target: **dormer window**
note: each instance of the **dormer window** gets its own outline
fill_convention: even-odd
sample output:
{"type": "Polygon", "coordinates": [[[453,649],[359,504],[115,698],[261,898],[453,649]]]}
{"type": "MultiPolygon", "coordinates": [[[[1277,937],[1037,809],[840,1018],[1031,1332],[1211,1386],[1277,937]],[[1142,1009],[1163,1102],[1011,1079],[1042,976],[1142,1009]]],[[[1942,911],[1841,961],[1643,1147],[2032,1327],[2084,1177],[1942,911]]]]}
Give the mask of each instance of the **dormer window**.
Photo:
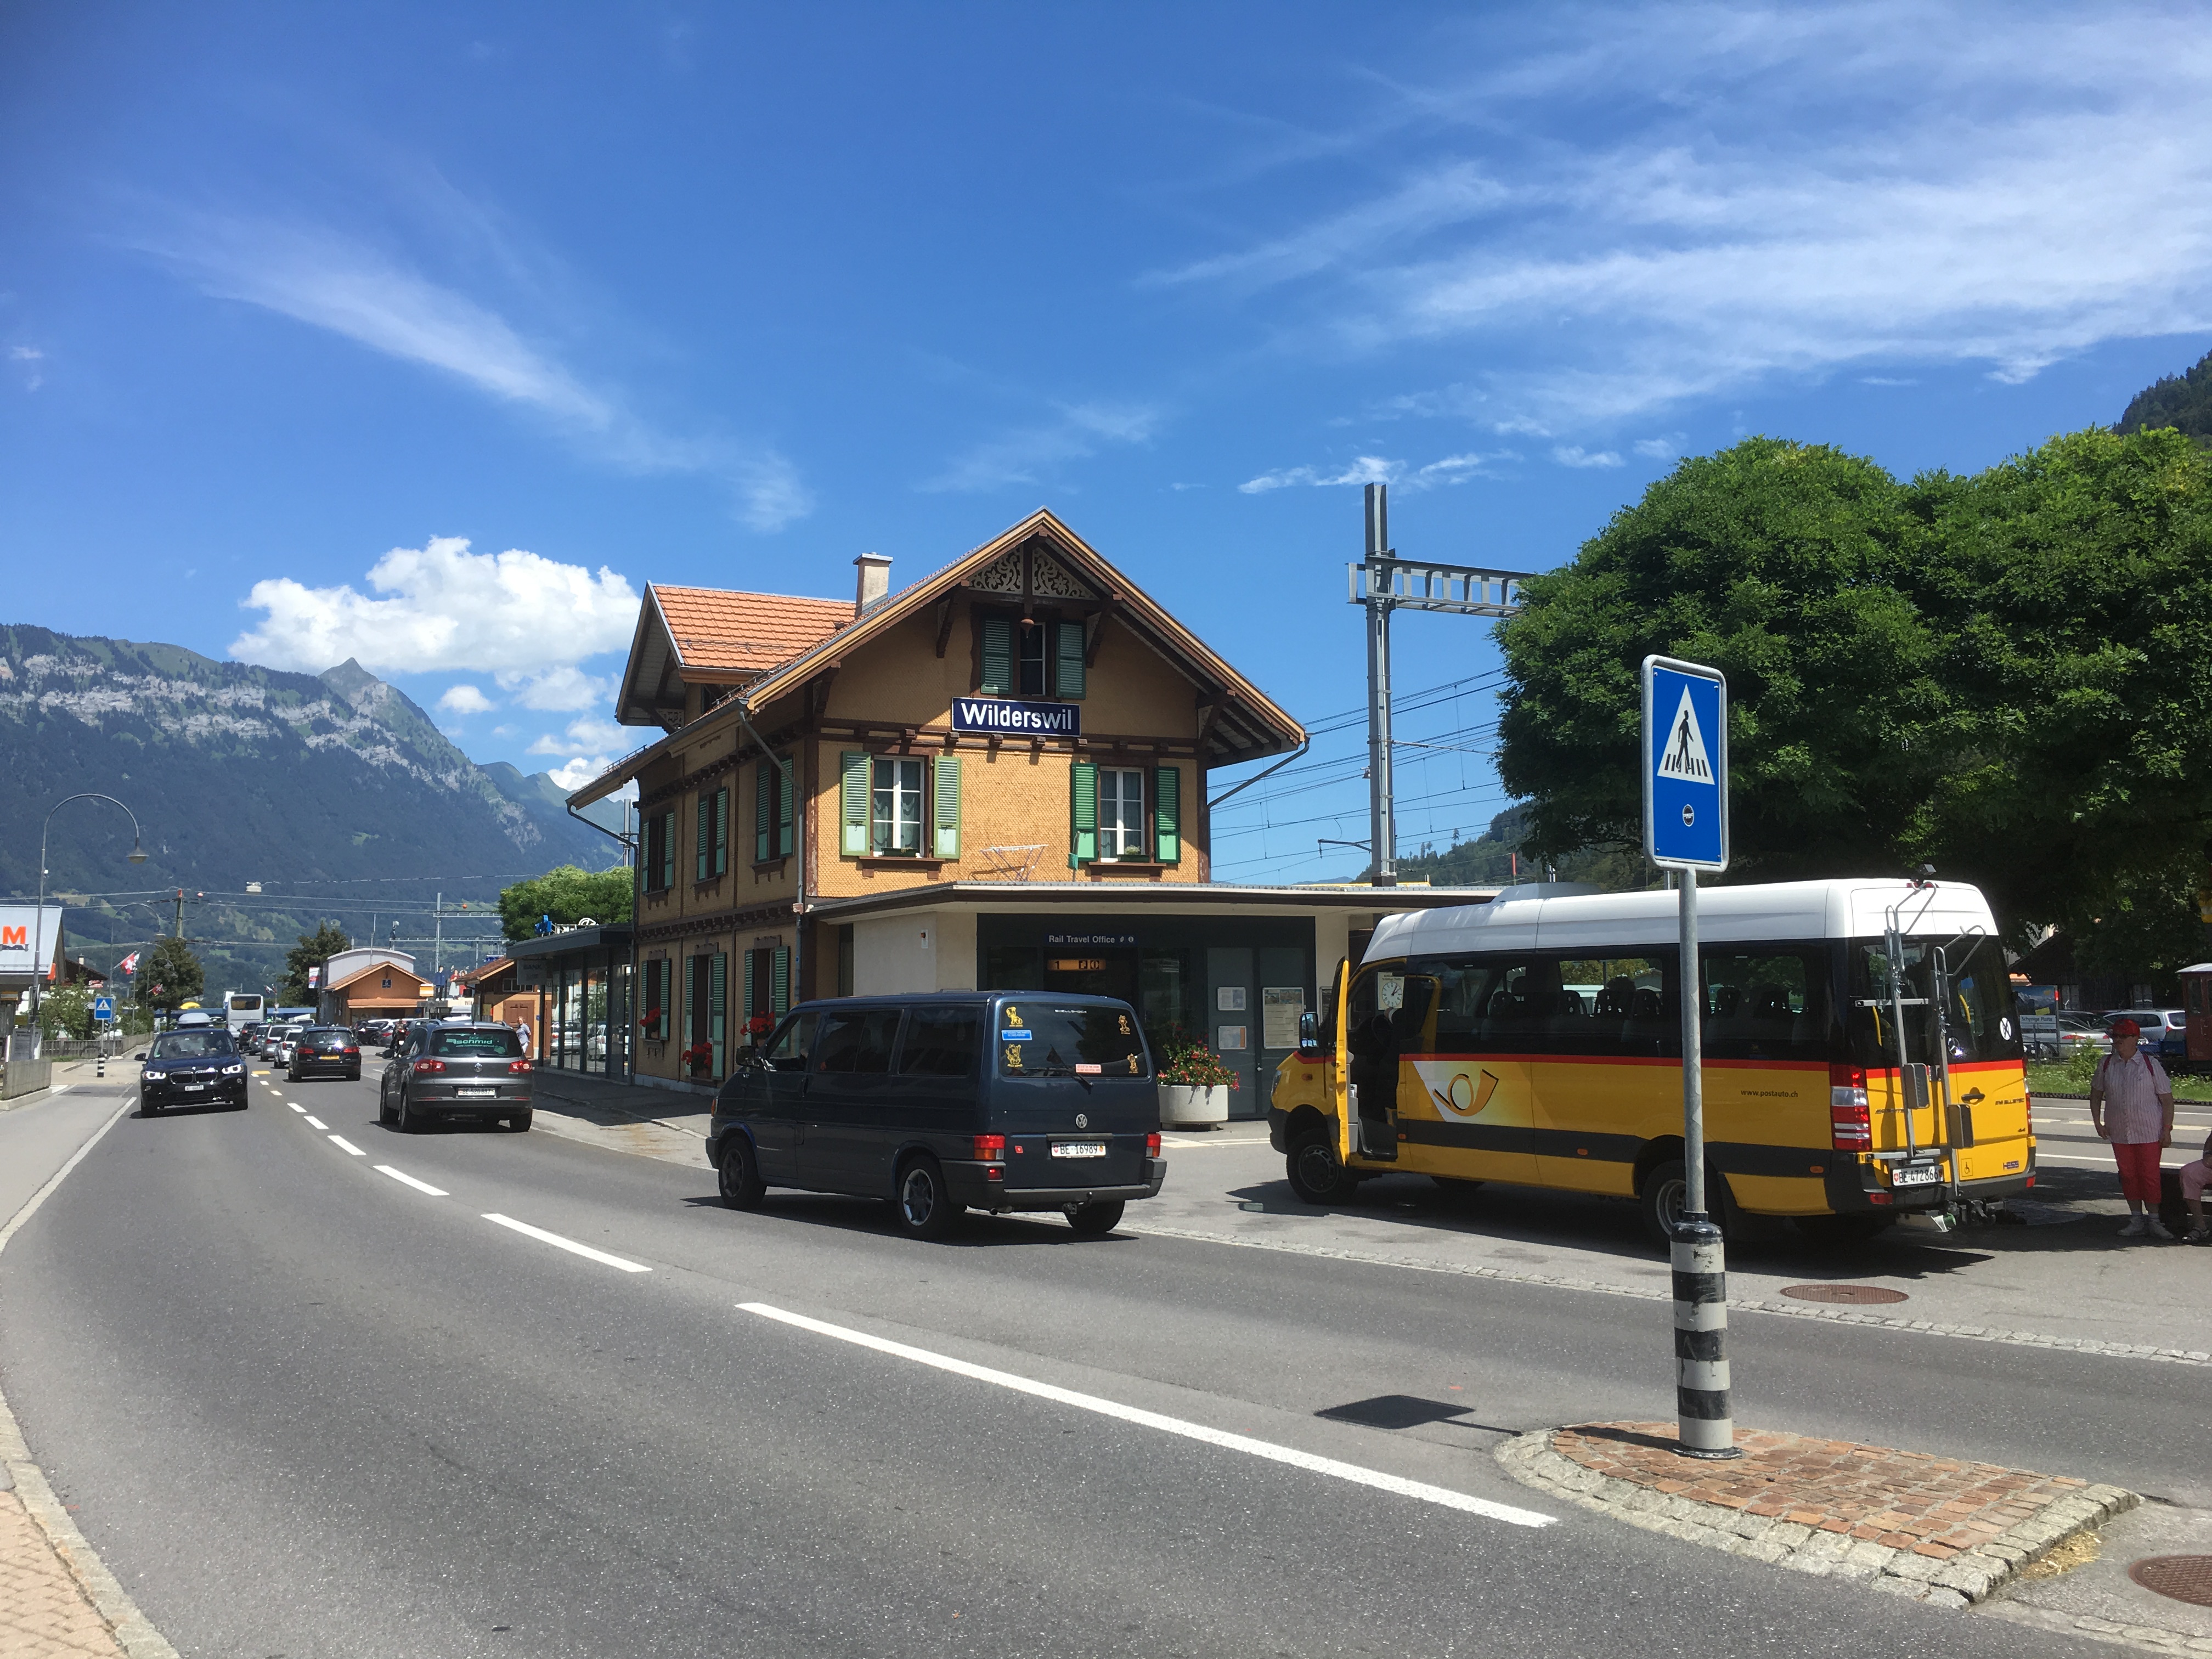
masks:
{"type": "Polygon", "coordinates": [[[1079,700],[1086,695],[1085,630],[1081,619],[1036,618],[1027,626],[1011,612],[980,616],[977,690],[987,695],[1079,700]]]}

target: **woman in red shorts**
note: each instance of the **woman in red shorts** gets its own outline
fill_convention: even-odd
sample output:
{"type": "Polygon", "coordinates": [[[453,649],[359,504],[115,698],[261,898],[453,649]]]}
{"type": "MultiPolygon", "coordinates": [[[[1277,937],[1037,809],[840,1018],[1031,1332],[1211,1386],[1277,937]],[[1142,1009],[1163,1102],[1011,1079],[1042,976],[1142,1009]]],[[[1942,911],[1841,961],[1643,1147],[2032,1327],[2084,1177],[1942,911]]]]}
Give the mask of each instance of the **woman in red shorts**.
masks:
{"type": "Polygon", "coordinates": [[[2157,1058],[2140,1049],[2140,1026],[2124,1017],[2112,1023],[2112,1050],[2099,1065],[2091,1083],[2089,1105],[2095,1132],[2112,1144],[2130,1218],[2120,1231],[2124,1237],[2149,1236],[2169,1241],[2172,1236],[2159,1219],[2161,1150],[2171,1142],[2174,1109],[2172,1085],[2157,1058]]]}

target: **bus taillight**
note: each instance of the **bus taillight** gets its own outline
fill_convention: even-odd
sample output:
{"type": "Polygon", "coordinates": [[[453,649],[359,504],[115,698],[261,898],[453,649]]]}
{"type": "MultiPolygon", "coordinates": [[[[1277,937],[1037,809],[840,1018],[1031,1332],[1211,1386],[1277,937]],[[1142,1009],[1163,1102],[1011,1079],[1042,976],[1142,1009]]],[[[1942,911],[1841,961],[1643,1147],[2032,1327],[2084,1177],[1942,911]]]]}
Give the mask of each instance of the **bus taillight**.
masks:
{"type": "Polygon", "coordinates": [[[1872,1150],[1871,1115],[1865,1068],[1832,1065],[1830,1069],[1832,1145],[1838,1152],[1865,1152],[1872,1150]]]}

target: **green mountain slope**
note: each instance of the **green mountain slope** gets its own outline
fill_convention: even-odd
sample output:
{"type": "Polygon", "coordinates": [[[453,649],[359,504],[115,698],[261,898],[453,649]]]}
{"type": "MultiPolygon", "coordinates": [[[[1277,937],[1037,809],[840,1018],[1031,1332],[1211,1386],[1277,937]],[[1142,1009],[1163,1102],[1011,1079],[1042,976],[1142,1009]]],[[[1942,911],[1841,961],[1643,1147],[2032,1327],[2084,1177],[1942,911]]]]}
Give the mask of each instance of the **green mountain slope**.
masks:
{"type": "Polygon", "coordinates": [[[2201,445],[2212,445],[2212,352],[2182,374],[2165,376],[2132,398],[2115,429],[2123,434],[2140,429],[2173,427],[2201,445]]]}

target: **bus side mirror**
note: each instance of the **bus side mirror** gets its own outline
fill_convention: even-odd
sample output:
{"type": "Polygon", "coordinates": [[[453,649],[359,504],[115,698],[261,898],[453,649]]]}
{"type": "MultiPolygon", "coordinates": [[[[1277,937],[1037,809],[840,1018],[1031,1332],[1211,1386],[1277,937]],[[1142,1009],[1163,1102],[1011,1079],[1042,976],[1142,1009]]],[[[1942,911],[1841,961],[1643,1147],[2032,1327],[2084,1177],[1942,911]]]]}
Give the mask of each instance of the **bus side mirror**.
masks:
{"type": "Polygon", "coordinates": [[[1316,1015],[1309,1010],[1300,1014],[1298,1024],[1298,1049],[1302,1055],[1318,1055],[1326,1050],[1316,1015]]]}

